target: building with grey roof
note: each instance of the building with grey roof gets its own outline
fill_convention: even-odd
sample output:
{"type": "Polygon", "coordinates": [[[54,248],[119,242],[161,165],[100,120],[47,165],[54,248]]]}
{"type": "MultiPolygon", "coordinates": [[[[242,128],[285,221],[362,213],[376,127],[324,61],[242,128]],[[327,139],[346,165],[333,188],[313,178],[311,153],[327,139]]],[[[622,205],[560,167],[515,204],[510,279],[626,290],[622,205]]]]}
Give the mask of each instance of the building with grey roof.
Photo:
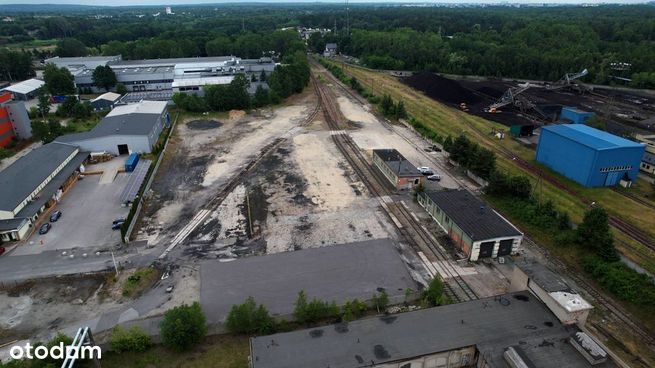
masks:
{"type": "Polygon", "coordinates": [[[3,241],[20,240],[28,233],[29,229],[43,211],[57,201],[61,193],[75,178],[80,166],[88,156],[88,152],[82,152],[78,147],[68,144],[53,142],[42,146],[31,151],[0,172],[0,237],[3,241]]]}
{"type": "Polygon", "coordinates": [[[92,152],[106,152],[116,155],[135,153],[149,153],[158,140],[163,128],[170,125],[170,117],[166,107],[167,103],[162,101],[142,101],[134,104],[117,106],[98,123],[91,131],[66,135],[58,137],[56,141],[80,147],[81,150],[92,152]]]}
{"type": "Polygon", "coordinates": [[[651,174],[655,174],[655,154],[652,153],[648,151],[646,151],[643,156],[641,160],[640,166],[640,170],[647,173],[651,174]]]}
{"type": "Polygon", "coordinates": [[[424,175],[409,161],[399,152],[395,149],[373,149],[373,163],[393,186],[398,190],[407,190],[411,189],[425,181],[424,175]]]}
{"type": "Polygon", "coordinates": [[[425,191],[419,195],[418,201],[453,240],[456,244],[468,257],[472,262],[482,258],[492,258],[518,253],[524,235],[512,224],[491,208],[487,207],[482,201],[466,190],[425,191]]]}
{"type": "Polygon", "coordinates": [[[208,85],[229,83],[229,79],[220,77],[233,76],[237,74],[246,74],[249,80],[260,76],[262,72],[269,74],[274,70],[275,64],[271,58],[265,57],[257,59],[243,59],[233,56],[222,56],[187,58],[150,59],[142,60],[124,60],[119,55],[106,57],[66,58],[57,58],[47,59],[45,63],[53,63],[58,66],[68,68],[74,76],[76,86],[81,89],[90,89],[94,92],[104,91],[95,85],[92,78],[93,71],[99,65],[110,66],[116,75],[118,83],[123,84],[131,92],[162,91],[172,90],[176,83],[179,92],[201,93],[202,87],[208,85]]]}
{"type": "MultiPolygon", "coordinates": [[[[450,367],[478,367],[501,368],[507,367],[574,368],[593,366],[585,356],[570,343],[571,338],[582,340],[578,327],[561,325],[544,304],[526,291],[399,314],[373,317],[355,321],[272,335],[250,338],[251,368],[317,368],[374,367],[397,368],[450,367]],[[520,365],[509,365],[510,360],[520,365]]],[[[612,361],[599,359],[608,355],[597,344],[592,348],[585,349],[585,354],[592,354],[596,359],[596,367],[617,367],[612,361]]]]}
{"type": "Polygon", "coordinates": [[[513,272],[510,277],[510,291],[522,291],[527,290],[531,292],[550,308],[551,311],[557,316],[561,323],[566,324],[573,324],[584,325],[589,314],[594,307],[569,286],[567,282],[560,276],[539,262],[522,261],[516,263],[513,272]]]}

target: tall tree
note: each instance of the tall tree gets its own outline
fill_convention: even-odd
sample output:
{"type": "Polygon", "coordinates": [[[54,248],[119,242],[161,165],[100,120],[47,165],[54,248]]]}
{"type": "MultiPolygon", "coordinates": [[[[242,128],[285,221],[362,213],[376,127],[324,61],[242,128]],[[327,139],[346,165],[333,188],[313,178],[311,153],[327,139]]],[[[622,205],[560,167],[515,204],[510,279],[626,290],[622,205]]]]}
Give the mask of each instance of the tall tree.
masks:
{"type": "Polygon", "coordinates": [[[601,207],[596,206],[586,212],[583,221],[576,230],[577,242],[586,249],[593,251],[602,258],[607,261],[615,261],[620,260],[614,244],[613,237],[610,231],[608,220],[608,216],[605,210],[601,207]]]}
{"type": "Polygon", "coordinates": [[[53,64],[48,64],[45,68],[43,76],[46,85],[45,86],[51,95],[66,95],[75,93],[74,78],[67,68],[60,68],[53,64]]]}
{"type": "Polygon", "coordinates": [[[113,87],[117,85],[117,79],[115,74],[112,68],[108,65],[102,66],[102,65],[97,66],[92,75],[93,82],[99,87],[103,88],[107,91],[113,87]]]}
{"type": "Polygon", "coordinates": [[[55,50],[55,55],[62,57],[73,57],[86,56],[88,55],[88,51],[85,45],[80,41],[74,38],[64,38],[58,42],[57,46],[55,50]]]}

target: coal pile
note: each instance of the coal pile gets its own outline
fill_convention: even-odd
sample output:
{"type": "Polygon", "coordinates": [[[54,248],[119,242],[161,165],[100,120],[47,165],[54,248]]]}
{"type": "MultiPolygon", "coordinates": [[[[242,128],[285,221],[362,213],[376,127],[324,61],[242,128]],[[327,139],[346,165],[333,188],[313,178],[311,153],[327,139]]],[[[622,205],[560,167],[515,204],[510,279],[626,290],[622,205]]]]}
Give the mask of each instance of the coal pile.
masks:
{"type": "Polygon", "coordinates": [[[473,104],[481,102],[481,99],[470,90],[462,86],[456,81],[446,78],[437,75],[429,72],[422,72],[403,79],[403,82],[413,88],[421,91],[431,98],[447,103],[460,105],[460,103],[473,104]]]}

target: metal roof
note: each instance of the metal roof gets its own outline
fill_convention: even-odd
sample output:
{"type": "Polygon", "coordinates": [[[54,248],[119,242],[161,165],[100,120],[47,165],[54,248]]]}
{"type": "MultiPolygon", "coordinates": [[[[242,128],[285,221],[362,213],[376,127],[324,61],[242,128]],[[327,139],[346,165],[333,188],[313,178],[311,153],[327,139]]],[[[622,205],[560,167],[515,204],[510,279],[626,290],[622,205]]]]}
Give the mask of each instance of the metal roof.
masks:
{"type": "Polygon", "coordinates": [[[148,135],[152,132],[153,128],[159,121],[161,114],[122,114],[115,116],[107,116],[100,121],[91,131],[66,135],[56,138],[56,142],[61,142],[74,144],[79,141],[116,135],[131,135],[135,136],[144,135],[148,135]]]}
{"type": "Polygon", "coordinates": [[[631,141],[614,135],[588,126],[583,124],[561,124],[559,125],[551,125],[542,128],[542,131],[547,131],[560,136],[597,150],[617,148],[620,147],[644,147],[643,144],[631,141]]]}
{"type": "Polygon", "coordinates": [[[538,285],[547,292],[570,292],[571,290],[570,286],[558,275],[549,269],[543,264],[535,262],[517,262],[516,265],[518,267],[531,279],[538,285]]]}
{"type": "Polygon", "coordinates": [[[230,84],[235,77],[233,76],[215,76],[211,77],[189,78],[178,78],[173,81],[172,86],[174,88],[178,87],[199,86],[211,85],[230,84]]]}
{"type": "Polygon", "coordinates": [[[120,94],[111,92],[106,92],[108,93],[105,93],[92,100],[92,102],[95,102],[101,100],[105,100],[113,102],[117,101],[121,96],[120,94]]]}
{"type": "Polygon", "coordinates": [[[156,114],[160,115],[164,113],[168,102],[162,101],[142,101],[134,104],[123,105],[117,106],[108,113],[105,117],[110,117],[122,115],[133,114],[156,114]]]}
{"type": "Polygon", "coordinates": [[[373,154],[378,156],[397,176],[402,177],[409,177],[422,176],[422,174],[417,170],[416,166],[409,161],[399,152],[395,149],[374,149],[373,154]]]}
{"type": "Polygon", "coordinates": [[[31,151],[0,172],[0,210],[8,211],[12,211],[22,202],[49,176],[70,156],[76,152],[78,148],[71,145],[54,142],[42,146],[31,151]]]}
{"type": "Polygon", "coordinates": [[[186,63],[209,62],[223,62],[231,60],[236,60],[236,57],[232,56],[218,56],[214,57],[202,57],[180,58],[151,59],[137,60],[123,60],[109,63],[112,67],[123,66],[127,67],[134,66],[174,66],[175,64],[186,63]]]}
{"type": "Polygon", "coordinates": [[[509,237],[523,235],[520,231],[491,208],[487,207],[482,201],[466,190],[445,190],[443,191],[434,191],[424,192],[423,195],[429,198],[460,228],[474,241],[504,237],[509,237]]]}
{"type": "Polygon", "coordinates": [[[14,218],[12,219],[8,219],[0,220],[0,232],[6,232],[15,231],[21,228],[28,220],[27,218],[14,218]]]}
{"type": "MultiPolygon", "coordinates": [[[[525,356],[537,366],[543,368],[562,368],[591,367],[585,358],[567,342],[568,338],[580,330],[574,326],[564,327],[549,310],[529,292],[525,291],[411,312],[367,318],[358,321],[252,338],[251,343],[252,368],[323,368],[368,367],[401,361],[475,345],[479,352],[480,359],[485,359],[494,367],[505,367],[503,353],[510,346],[520,345],[525,356]]],[[[615,367],[613,363],[608,361],[595,367],[615,367]]]]}
{"type": "Polygon", "coordinates": [[[33,79],[26,80],[12,85],[3,89],[4,90],[9,91],[15,93],[24,94],[28,94],[33,92],[45,85],[45,82],[35,78],[31,78],[33,79]]]}

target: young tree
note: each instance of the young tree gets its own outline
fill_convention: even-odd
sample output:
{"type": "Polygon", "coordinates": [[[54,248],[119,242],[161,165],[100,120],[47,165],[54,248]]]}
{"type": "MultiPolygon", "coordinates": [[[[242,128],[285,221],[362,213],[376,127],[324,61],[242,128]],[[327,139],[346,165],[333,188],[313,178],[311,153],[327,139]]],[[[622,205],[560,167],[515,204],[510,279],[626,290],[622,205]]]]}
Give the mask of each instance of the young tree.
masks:
{"type": "Polygon", "coordinates": [[[308,318],[307,308],[308,302],[304,290],[300,290],[297,299],[295,303],[294,314],[295,319],[299,322],[303,323],[307,322],[308,318]]]}
{"type": "Polygon", "coordinates": [[[63,117],[69,117],[72,115],[75,108],[79,103],[79,102],[75,96],[67,96],[64,101],[64,102],[60,104],[57,110],[56,115],[63,117]]]}
{"type": "Polygon", "coordinates": [[[160,324],[160,331],[163,345],[171,349],[177,351],[183,351],[190,348],[204,337],[207,331],[205,317],[198,302],[195,302],[191,305],[182,305],[169,310],[164,315],[164,317],[160,324]]]}
{"type": "Polygon", "coordinates": [[[396,118],[399,119],[403,119],[407,118],[407,114],[404,103],[401,99],[401,101],[398,101],[395,107],[394,112],[396,118]]]}
{"type": "Polygon", "coordinates": [[[116,93],[123,95],[127,93],[128,92],[126,87],[124,84],[120,83],[119,82],[116,86],[116,93]]]}
{"type": "Polygon", "coordinates": [[[244,303],[239,305],[233,305],[226,320],[226,326],[231,333],[248,334],[269,334],[275,331],[275,322],[263,305],[258,306],[253,297],[248,297],[244,303]]]}
{"type": "Polygon", "coordinates": [[[116,86],[117,80],[116,76],[114,72],[111,67],[107,65],[106,66],[98,65],[92,75],[92,79],[96,86],[103,88],[107,91],[112,87],[116,86]]]}
{"type": "Polygon", "coordinates": [[[382,290],[379,294],[374,294],[372,298],[373,305],[376,307],[378,314],[382,310],[383,310],[388,306],[389,302],[389,298],[386,292],[387,291],[382,290]]]}
{"type": "Polygon", "coordinates": [[[386,94],[385,94],[382,99],[380,103],[380,109],[383,115],[385,116],[389,116],[394,114],[395,109],[393,100],[390,95],[386,94]]]}
{"type": "Polygon", "coordinates": [[[45,82],[45,86],[51,95],[66,95],[75,93],[74,79],[71,73],[65,68],[59,68],[53,64],[47,64],[44,71],[43,78],[45,82]]]}
{"type": "Polygon", "coordinates": [[[577,240],[578,244],[589,250],[593,251],[604,260],[611,262],[619,260],[619,257],[613,242],[613,237],[610,231],[607,214],[602,207],[594,207],[586,212],[582,223],[576,229],[577,240]]]}
{"type": "Polygon", "coordinates": [[[43,119],[44,121],[50,111],[50,108],[49,97],[41,87],[37,92],[38,103],[37,107],[39,118],[43,119]]]}
{"type": "Polygon", "coordinates": [[[253,106],[256,107],[262,107],[267,105],[270,103],[270,99],[268,90],[262,87],[264,86],[260,85],[259,85],[256,90],[255,94],[253,98],[253,106]]]}
{"type": "Polygon", "coordinates": [[[443,304],[443,285],[442,280],[438,277],[434,277],[430,282],[427,289],[423,292],[423,299],[431,306],[437,306],[443,304]]]}

